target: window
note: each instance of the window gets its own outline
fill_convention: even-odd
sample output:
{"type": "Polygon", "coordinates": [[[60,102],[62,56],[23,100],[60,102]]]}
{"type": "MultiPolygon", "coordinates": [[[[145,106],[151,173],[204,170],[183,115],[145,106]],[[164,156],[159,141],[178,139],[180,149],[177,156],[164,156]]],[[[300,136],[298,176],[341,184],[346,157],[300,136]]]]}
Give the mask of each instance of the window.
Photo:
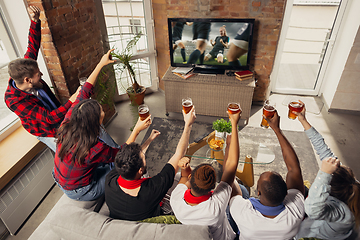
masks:
{"type": "Polygon", "coordinates": [[[131,29],[130,27],[131,34],[135,34],[135,35],[140,33],[142,32],[140,24],[140,20],[138,19],[129,19],[130,21],[131,29]]]}
{"type": "Polygon", "coordinates": [[[9,28],[5,20],[3,10],[0,5],[0,65],[0,99],[1,97],[0,104],[0,133],[3,129],[7,129],[13,122],[17,120],[17,116],[9,110],[4,101],[4,96],[8,83],[9,78],[8,71],[8,63],[12,60],[17,58],[18,54],[15,47],[14,40],[9,32],[9,28]]]}
{"type": "MultiPolygon", "coordinates": [[[[153,87],[157,88],[157,73],[155,52],[154,35],[152,15],[151,1],[145,0],[102,0],[104,14],[109,42],[110,47],[116,49],[121,52],[122,50],[132,38],[141,32],[141,37],[133,50],[134,52],[133,63],[136,79],[140,85],[147,87],[153,87]]],[[[130,79],[127,72],[116,72],[117,85],[119,95],[126,93],[126,89],[129,85],[130,79]]]]}

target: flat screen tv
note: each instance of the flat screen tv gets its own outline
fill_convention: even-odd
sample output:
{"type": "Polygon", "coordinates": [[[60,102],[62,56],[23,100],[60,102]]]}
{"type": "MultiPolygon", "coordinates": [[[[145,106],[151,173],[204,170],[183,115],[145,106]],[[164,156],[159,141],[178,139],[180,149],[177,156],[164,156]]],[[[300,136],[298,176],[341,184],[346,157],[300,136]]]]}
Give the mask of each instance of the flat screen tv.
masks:
{"type": "Polygon", "coordinates": [[[248,70],[249,68],[252,45],[254,24],[255,19],[223,19],[213,18],[209,19],[199,18],[168,18],[169,42],[171,62],[171,66],[176,67],[195,67],[194,72],[223,74],[225,70],[248,70]]]}

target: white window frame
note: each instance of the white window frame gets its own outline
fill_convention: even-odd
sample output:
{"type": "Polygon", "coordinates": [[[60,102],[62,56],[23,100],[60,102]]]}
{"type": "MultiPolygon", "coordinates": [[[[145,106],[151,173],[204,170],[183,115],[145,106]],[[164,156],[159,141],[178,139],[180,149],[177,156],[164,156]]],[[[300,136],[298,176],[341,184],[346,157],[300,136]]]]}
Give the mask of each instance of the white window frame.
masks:
{"type": "MultiPolygon", "coordinates": [[[[151,76],[151,86],[146,88],[152,91],[157,91],[159,86],[159,82],[157,70],[156,52],[155,45],[155,41],[154,24],[152,6],[151,1],[143,0],[145,25],[148,43],[148,51],[137,54],[133,56],[132,60],[135,60],[143,58],[149,58],[151,76]]],[[[121,95],[117,95],[113,98],[115,102],[126,100],[129,98],[125,93],[121,95]]],[[[111,1],[103,0],[102,2],[116,2],[116,0],[111,1]]],[[[128,0],[128,2],[132,2],[132,0],[128,0]]],[[[132,28],[135,26],[130,24],[132,28]]],[[[132,19],[134,18],[129,18],[132,19]]]]}

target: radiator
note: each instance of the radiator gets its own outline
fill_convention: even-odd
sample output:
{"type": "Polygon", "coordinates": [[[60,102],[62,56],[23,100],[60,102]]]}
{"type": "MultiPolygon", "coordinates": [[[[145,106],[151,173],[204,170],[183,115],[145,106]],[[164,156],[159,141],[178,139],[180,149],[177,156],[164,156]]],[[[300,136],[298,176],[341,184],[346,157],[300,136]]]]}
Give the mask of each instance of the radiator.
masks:
{"type": "Polygon", "coordinates": [[[14,179],[0,194],[0,217],[11,235],[15,235],[18,230],[54,184],[54,180],[52,179],[51,172],[53,168],[54,158],[53,152],[47,147],[43,152],[39,153],[27,166],[23,171],[19,174],[14,179]]]}

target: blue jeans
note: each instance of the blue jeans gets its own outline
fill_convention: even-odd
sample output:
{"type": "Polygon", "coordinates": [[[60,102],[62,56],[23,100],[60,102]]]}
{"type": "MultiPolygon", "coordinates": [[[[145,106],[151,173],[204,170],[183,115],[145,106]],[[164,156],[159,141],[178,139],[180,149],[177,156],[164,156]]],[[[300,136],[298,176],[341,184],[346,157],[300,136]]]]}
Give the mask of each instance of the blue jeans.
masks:
{"type": "Polygon", "coordinates": [[[37,139],[45,144],[55,153],[56,151],[56,141],[55,143],[56,139],[53,137],[44,137],[36,136],[37,139]]]}
{"type": "Polygon", "coordinates": [[[110,172],[110,164],[104,164],[100,166],[95,170],[92,183],[86,186],[78,188],[74,190],[69,190],[63,189],[63,187],[55,181],[56,183],[60,188],[69,198],[80,201],[91,201],[96,199],[103,195],[105,191],[105,179],[106,175],[110,172]]]}
{"type": "MultiPolygon", "coordinates": [[[[239,234],[239,231],[237,226],[235,222],[230,213],[229,205],[228,207],[227,205],[226,213],[228,220],[232,228],[237,235],[239,234]]],[[[250,196],[248,191],[245,186],[244,186],[240,184],[238,185],[240,186],[242,193],[242,197],[245,199],[249,199],[250,196]]]]}

